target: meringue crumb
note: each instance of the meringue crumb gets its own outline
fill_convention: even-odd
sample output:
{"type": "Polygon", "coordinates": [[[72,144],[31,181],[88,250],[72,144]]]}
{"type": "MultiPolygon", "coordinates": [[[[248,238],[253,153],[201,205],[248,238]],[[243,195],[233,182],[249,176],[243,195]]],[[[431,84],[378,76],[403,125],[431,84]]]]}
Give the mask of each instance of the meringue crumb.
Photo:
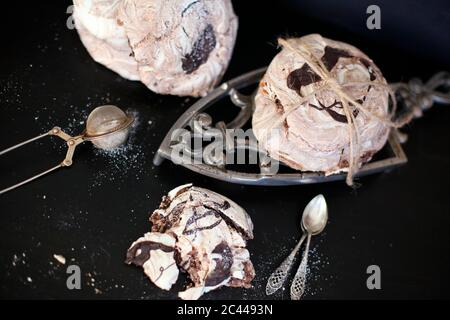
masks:
{"type": "Polygon", "coordinates": [[[64,256],[55,254],[54,253],[53,258],[56,260],[60,263],[64,265],[66,264],[66,258],[64,256]]]}

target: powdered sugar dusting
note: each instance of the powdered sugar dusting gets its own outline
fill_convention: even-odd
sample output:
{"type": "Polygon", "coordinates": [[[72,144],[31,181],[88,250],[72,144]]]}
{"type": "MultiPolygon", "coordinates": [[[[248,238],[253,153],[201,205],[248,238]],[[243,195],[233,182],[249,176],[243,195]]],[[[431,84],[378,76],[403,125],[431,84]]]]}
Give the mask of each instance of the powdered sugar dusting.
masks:
{"type": "MultiPolygon", "coordinates": [[[[306,286],[303,298],[313,297],[327,289],[317,285],[324,280],[329,280],[334,276],[328,276],[328,279],[323,275],[323,271],[329,264],[328,258],[321,253],[320,247],[323,237],[317,237],[312,240],[308,257],[308,261],[306,277],[306,286]]],[[[292,247],[285,246],[281,248],[277,247],[271,252],[264,253],[271,259],[264,259],[259,261],[255,261],[256,276],[252,283],[254,288],[243,292],[244,299],[250,299],[257,292],[265,292],[266,285],[269,277],[281,263],[290,253],[294,247],[299,238],[292,238],[292,247]]],[[[264,296],[268,299],[277,299],[286,300],[290,299],[290,287],[295,274],[300,264],[305,248],[305,244],[303,244],[290,271],[286,281],[281,289],[271,296],[264,296]]]]}
{"type": "Polygon", "coordinates": [[[123,179],[132,168],[135,173],[135,179],[138,180],[142,177],[143,173],[144,153],[142,145],[139,144],[136,135],[136,131],[141,123],[141,120],[137,111],[135,110],[127,110],[128,114],[134,117],[135,120],[130,130],[128,141],[123,145],[111,150],[106,150],[95,148],[93,160],[94,162],[96,157],[100,157],[107,161],[107,165],[104,170],[98,171],[95,175],[92,187],[97,187],[102,185],[103,183],[115,181],[119,179],[123,179]]]}

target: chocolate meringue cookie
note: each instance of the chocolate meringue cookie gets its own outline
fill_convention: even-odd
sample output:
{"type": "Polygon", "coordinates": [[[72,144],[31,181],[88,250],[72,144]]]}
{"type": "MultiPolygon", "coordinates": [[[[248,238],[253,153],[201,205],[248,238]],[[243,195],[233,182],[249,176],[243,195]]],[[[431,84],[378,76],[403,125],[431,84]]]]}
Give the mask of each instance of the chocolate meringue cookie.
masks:
{"type": "Polygon", "coordinates": [[[151,233],[133,243],[128,251],[126,263],[144,266],[144,272],[149,276],[150,280],[161,288],[168,290],[174,282],[175,272],[167,267],[171,262],[169,253],[172,247],[176,250],[174,258],[178,267],[189,275],[193,285],[178,294],[180,298],[190,300],[197,299],[205,293],[223,286],[238,287],[250,287],[255,274],[246,245],[246,240],[253,238],[253,224],[247,213],[239,206],[229,199],[211,191],[189,185],[184,185],[173,190],[164,198],[159,208],[152,213],[150,220],[153,224],[151,233]],[[158,267],[157,262],[152,260],[153,252],[161,249],[148,239],[154,235],[165,235],[175,240],[174,243],[167,240],[165,244],[168,255],[165,261],[158,262],[161,267],[161,276],[153,270],[158,267]]]}
{"type": "Polygon", "coordinates": [[[238,22],[230,0],[123,0],[118,13],[119,22],[123,25],[127,35],[136,60],[138,62],[141,81],[153,91],[157,93],[184,96],[204,96],[219,82],[227,67],[233,51],[237,30],[238,22]]]}
{"type": "Polygon", "coordinates": [[[128,80],[140,80],[137,63],[133,56],[133,53],[129,45],[128,38],[123,27],[117,22],[117,11],[123,0],[74,0],[74,9],[73,16],[76,28],[82,42],[94,60],[112,70],[128,80]]]}
{"type": "MultiPolygon", "coordinates": [[[[349,125],[339,97],[332,89],[328,88],[321,77],[312,70],[302,57],[290,48],[283,48],[279,54],[273,59],[266,73],[262,79],[255,98],[255,110],[252,122],[254,133],[261,146],[269,152],[272,157],[295,169],[305,171],[318,171],[330,174],[349,170],[350,156],[350,144],[349,125]]],[[[355,47],[345,43],[324,38],[317,34],[313,34],[304,37],[287,39],[288,44],[293,48],[306,47],[315,58],[323,64],[333,81],[339,85],[345,93],[363,106],[365,110],[382,118],[387,118],[389,94],[386,81],[381,72],[371,59],[355,47]]],[[[350,104],[356,127],[359,132],[358,151],[358,166],[367,161],[385,145],[390,130],[386,124],[365,114],[350,104]]]]}

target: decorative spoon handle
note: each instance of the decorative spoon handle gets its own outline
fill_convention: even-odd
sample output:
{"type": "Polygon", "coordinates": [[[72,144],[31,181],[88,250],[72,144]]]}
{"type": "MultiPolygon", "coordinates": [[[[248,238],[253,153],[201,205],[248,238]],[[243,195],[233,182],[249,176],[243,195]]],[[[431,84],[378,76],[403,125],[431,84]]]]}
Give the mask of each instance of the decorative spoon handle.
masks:
{"type": "Polygon", "coordinates": [[[305,290],[306,284],[306,275],[308,258],[309,248],[311,237],[311,233],[308,233],[308,235],[306,247],[301,263],[296,273],[290,289],[291,299],[294,300],[300,300],[305,290]]]}
{"type": "Polygon", "coordinates": [[[290,254],[282,263],[271,275],[268,280],[266,287],[266,295],[270,295],[274,293],[282,287],[284,282],[291,267],[295,257],[298,251],[306,236],[304,233],[301,238],[293,250],[290,254]]]}

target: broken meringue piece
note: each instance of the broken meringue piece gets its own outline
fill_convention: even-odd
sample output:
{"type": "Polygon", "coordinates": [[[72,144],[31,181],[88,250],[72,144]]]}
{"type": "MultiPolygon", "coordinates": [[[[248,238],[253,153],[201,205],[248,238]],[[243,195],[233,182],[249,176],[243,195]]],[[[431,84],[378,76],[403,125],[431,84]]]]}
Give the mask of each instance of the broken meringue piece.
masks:
{"type": "Polygon", "coordinates": [[[132,244],[128,250],[126,260],[127,265],[131,263],[144,268],[144,273],[150,278],[152,282],[160,288],[166,290],[170,290],[171,286],[175,283],[178,277],[179,273],[174,257],[175,247],[175,239],[172,235],[153,232],[151,233],[147,233],[132,244]]]}
{"type": "Polygon", "coordinates": [[[136,60],[138,64],[141,81],[153,91],[157,93],[184,96],[203,96],[215,86],[220,80],[228,66],[233,50],[237,32],[238,23],[230,0],[194,0],[190,1],[182,0],[123,0],[118,13],[118,19],[125,29],[136,60]]]}
{"type": "Polygon", "coordinates": [[[324,38],[316,33],[299,38],[291,38],[284,41],[283,49],[275,56],[261,82],[255,97],[255,109],[252,122],[252,127],[260,145],[274,158],[297,170],[323,172],[329,174],[348,171],[353,160],[357,166],[369,161],[386,143],[390,129],[384,122],[378,119],[388,119],[388,106],[389,88],[381,72],[371,59],[355,47],[345,43],[324,38]],[[338,93],[332,86],[338,86],[349,97],[361,105],[364,111],[348,102],[348,115],[338,93]],[[350,129],[358,136],[354,143],[352,160],[350,129]],[[349,128],[348,117],[354,118],[354,127],[349,128]],[[326,81],[316,71],[321,71],[330,78],[326,81]],[[315,70],[308,64],[317,63],[315,70]],[[310,58],[308,63],[304,57],[310,58]]]}
{"type": "MultiPolygon", "coordinates": [[[[159,208],[151,214],[152,231],[136,241],[128,250],[126,263],[144,266],[144,271],[155,284],[162,288],[169,288],[176,281],[175,272],[171,271],[170,276],[158,276],[156,262],[152,261],[154,247],[150,248],[150,255],[142,254],[149,251],[145,245],[142,251],[140,243],[146,244],[153,235],[168,235],[168,239],[159,239],[157,242],[175,250],[174,258],[178,267],[187,273],[194,285],[179,293],[179,297],[183,299],[197,299],[206,292],[225,286],[250,288],[255,274],[246,245],[246,240],[253,238],[253,224],[249,216],[241,207],[231,200],[214,192],[187,184],[174,189],[163,199],[159,208]],[[152,268],[145,269],[150,260],[152,268]]],[[[170,261],[165,261],[160,265],[167,266],[170,261]]]]}

